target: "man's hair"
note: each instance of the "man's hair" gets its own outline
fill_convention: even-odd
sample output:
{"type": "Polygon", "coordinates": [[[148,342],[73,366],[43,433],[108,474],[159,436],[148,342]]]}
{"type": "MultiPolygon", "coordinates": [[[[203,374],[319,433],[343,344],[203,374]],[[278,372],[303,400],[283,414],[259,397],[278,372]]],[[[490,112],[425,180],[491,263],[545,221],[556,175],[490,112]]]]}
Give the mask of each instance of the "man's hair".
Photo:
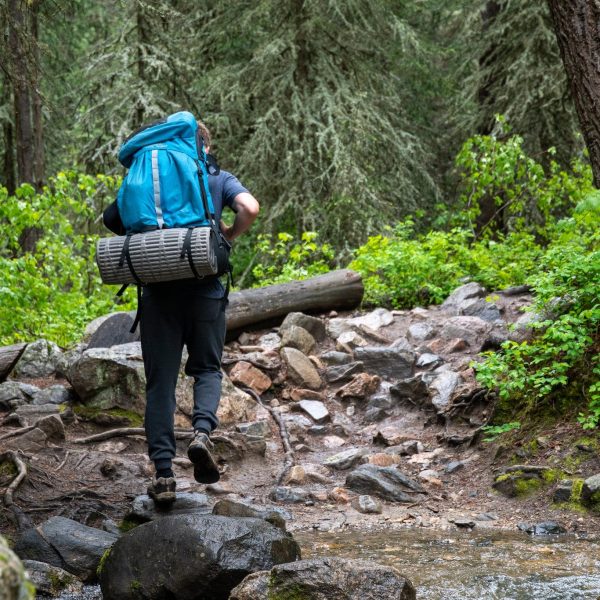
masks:
{"type": "Polygon", "coordinates": [[[210,131],[204,123],[198,120],[197,122],[198,128],[199,129],[201,134],[204,141],[204,145],[209,148],[212,144],[210,131]]]}

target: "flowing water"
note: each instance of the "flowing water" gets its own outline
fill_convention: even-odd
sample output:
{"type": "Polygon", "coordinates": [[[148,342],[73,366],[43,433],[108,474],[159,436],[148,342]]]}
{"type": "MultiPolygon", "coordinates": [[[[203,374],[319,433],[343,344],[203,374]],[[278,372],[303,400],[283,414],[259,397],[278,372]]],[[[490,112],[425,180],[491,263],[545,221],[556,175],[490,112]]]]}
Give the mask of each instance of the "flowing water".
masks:
{"type": "MultiPolygon", "coordinates": [[[[566,535],[529,537],[525,534],[501,532],[477,533],[452,533],[419,529],[406,529],[374,532],[297,532],[293,535],[301,545],[303,558],[334,556],[363,559],[395,567],[413,582],[417,589],[417,600],[600,600],[600,539],[589,539],[566,535]]],[[[86,587],[84,595],[64,595],[61,600],[102,600],[98,586],[86,587]]]]}
{"type": "Polygon", "coordinates": [[[295,536],[302,548],[304,558],[328,555],[363,559],[394,566],[417,586],[417,600],[600,600],[600,539],[583,539],[568,535],[531,537],[525,534],[500,532],[478,533],[451,533],[414,529],[372,532],[315,533],[296,533],[295,536]]]}

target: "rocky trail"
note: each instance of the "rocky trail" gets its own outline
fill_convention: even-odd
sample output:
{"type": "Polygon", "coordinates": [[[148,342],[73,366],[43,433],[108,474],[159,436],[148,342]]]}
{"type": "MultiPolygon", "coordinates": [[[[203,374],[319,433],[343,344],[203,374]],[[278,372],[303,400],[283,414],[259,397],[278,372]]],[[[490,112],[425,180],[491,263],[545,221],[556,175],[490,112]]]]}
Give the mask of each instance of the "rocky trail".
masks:
{"type": "MultiPolygon", "coordinates": [[[[5,494],[0,529],[15,542],[18,555],[43,560],[39,539],[25,533],[49,527],[57,530],[39,534],[46,541],[73,521],[51,519],[59,516],[100,530],[107,544],[134,525],[174,514],[259,517],[289,530],[339,531],[416,527],[440,529],[519,528],[536,533],[567,531],[597,533],[600,520],[581,506],[593,507],[600,486],[598,441],[572,425],[553,426],[514,446],[483,442],[482,428],[493,416],[496,399],[477,384],[472,366],[482,350],[496,350],[505,339],[525,340],[530,313],[522,311],[532,300],[526,288],[515,288],[489,295],[478,285],[470,282],[457,289],[442,305],[410,310],[311,315],[291,312],[278,328],[244,333],[226,345],[223,363],[225,373],[219,417],[221,424],[213,437],[222,474],[220,483],[206,486],[195,483],[185,451],[190,437],[191,382],[181,376],[177,390],[178,457],[175,463],[179,499],[168,514],[155,508],[144,492],[152,472],[143,436],[144,378],[139,341],[122,344],[126,315],[117,313],[91,322],[84,342],[67,352],[44,340],[28,344],[0,389],[0,409],[4,410],[0,432],[0,494],[5,494]]],[[[91,573],[83,567],[78,575],[85,580],[91,573]]]]}

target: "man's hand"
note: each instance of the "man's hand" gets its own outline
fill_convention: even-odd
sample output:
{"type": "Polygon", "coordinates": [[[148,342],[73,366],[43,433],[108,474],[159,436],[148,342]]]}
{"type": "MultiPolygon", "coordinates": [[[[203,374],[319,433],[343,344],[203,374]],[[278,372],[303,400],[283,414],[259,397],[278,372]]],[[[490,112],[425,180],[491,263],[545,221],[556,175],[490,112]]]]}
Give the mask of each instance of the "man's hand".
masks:
{"type": "Polygon", "coordinates": [[[233,224],[229,227],[220,221],[221,230],[226,239],[231,242],[241,234],[248,230],[258,215],[259,209],[259,202],[250,194],[245,192],[239,194],[234,198],[232,207],[236,214],[233,224]]]}

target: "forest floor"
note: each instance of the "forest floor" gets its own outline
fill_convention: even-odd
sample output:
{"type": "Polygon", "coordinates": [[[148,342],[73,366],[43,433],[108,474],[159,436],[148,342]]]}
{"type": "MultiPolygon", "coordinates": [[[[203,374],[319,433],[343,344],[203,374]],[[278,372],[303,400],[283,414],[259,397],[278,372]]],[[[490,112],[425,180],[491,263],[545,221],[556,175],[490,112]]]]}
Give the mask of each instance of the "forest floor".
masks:
{"type": "MultiPolygon", "coordinates": [[[[547,484],[523,497],[508,498],[491,488],[496,474],[505,466],[517,464],[547,466],[562,478],[585,478],[600,472],[600,435],[585,433],[575,422],[562,422],[545,414],[546,425],[537,423],[487,443],[480,435],[458,446],[447,443],[449,435],[473,430],[473,426],[442,424],[432,411],[406,402],[379,422],[365,420],[365,407],[358,402],[351,405],[335,396],[335,385],[319,392],[333,417],[318,433],[303,424],[284,402],[265,395],[265,402],[289,417],[287,425],[294,448],[294,464],[304,466],[288,484],[297,494],[297,503],[278,502],[270,497],[285,460],[279,428],[267,409],[258,405],[256,419],[268,421],[270,430],[266,434],[264,452],[235,452],[222,462],[222,481],[210,487],[194,482],[191,465],[186,456],[187,440],[179,440],[175,469],[179,493],[198,492],[206,494],[209,505],[224,497],[261,507],[275,506],[287,513],[288,530],[344,531],[415,527],[439,529],[479,529],[490,528],[514,531],[519,523],[559,522],[569,533],[600,534],[600,516],[575,506],[557,506],[552,500],[558,481],[547,484]],[[326,458],[352,448],[363,448],[367,456],[393,455],[382,440],[387,434],[400,439],[421,442],[420,452],[401,456],[397,468],[422,484],[426,492],[424,499],[411,504],[383,501],[381,514],[362,514],[352,504],[359,494],[344,486],[349,471],[323,467],[326,458]],[[453,461],[462,463],[455,471],[446,472],[453,461]],[[428,468],[434,472],[421,477],[428,468]]],[[[98,442],[81,444],[77,440],[115,427],[119,423],[65,418],[65,438],[45,444],[34,451],[21,450],[27,466],[27,475],[15,493],[15,503],[33,525],[57,514],[71,518],[99,528],[108,519],[122,525],[136,496],[144,494],[152,473],[143,435],[120,436],[98,442]]],[[[408,311],[397,311],[393,325],[379,330],[392,339],[406,330],[408,311]]],[[[3,510],[0,520],[0,531],[12,538],[18,533],[11,512],[3,510]]],[[[68,382],[51,377],[26,382],[41,388],[68,382]]],[[[15,474],[5,467],[0,473],[0,494],[15,474]]],[[[460,361],[464,367],[473,357],[463,353],[447,358],[455,368],[460,361]]],[[[3,451],[19,446],[17,436],[0,441],[3,451]]],[[[16,430],[15,425],[0,425],[0,437],[16,430]]],[[[235,430],[235,424],[214,433],[227,436],[235,430]]],[[[261,331],[250,334],[256,340],[269,331],[261,331]]],[[[227,347],[229,354],[237,351],[236,343],[227,347]]]]}

